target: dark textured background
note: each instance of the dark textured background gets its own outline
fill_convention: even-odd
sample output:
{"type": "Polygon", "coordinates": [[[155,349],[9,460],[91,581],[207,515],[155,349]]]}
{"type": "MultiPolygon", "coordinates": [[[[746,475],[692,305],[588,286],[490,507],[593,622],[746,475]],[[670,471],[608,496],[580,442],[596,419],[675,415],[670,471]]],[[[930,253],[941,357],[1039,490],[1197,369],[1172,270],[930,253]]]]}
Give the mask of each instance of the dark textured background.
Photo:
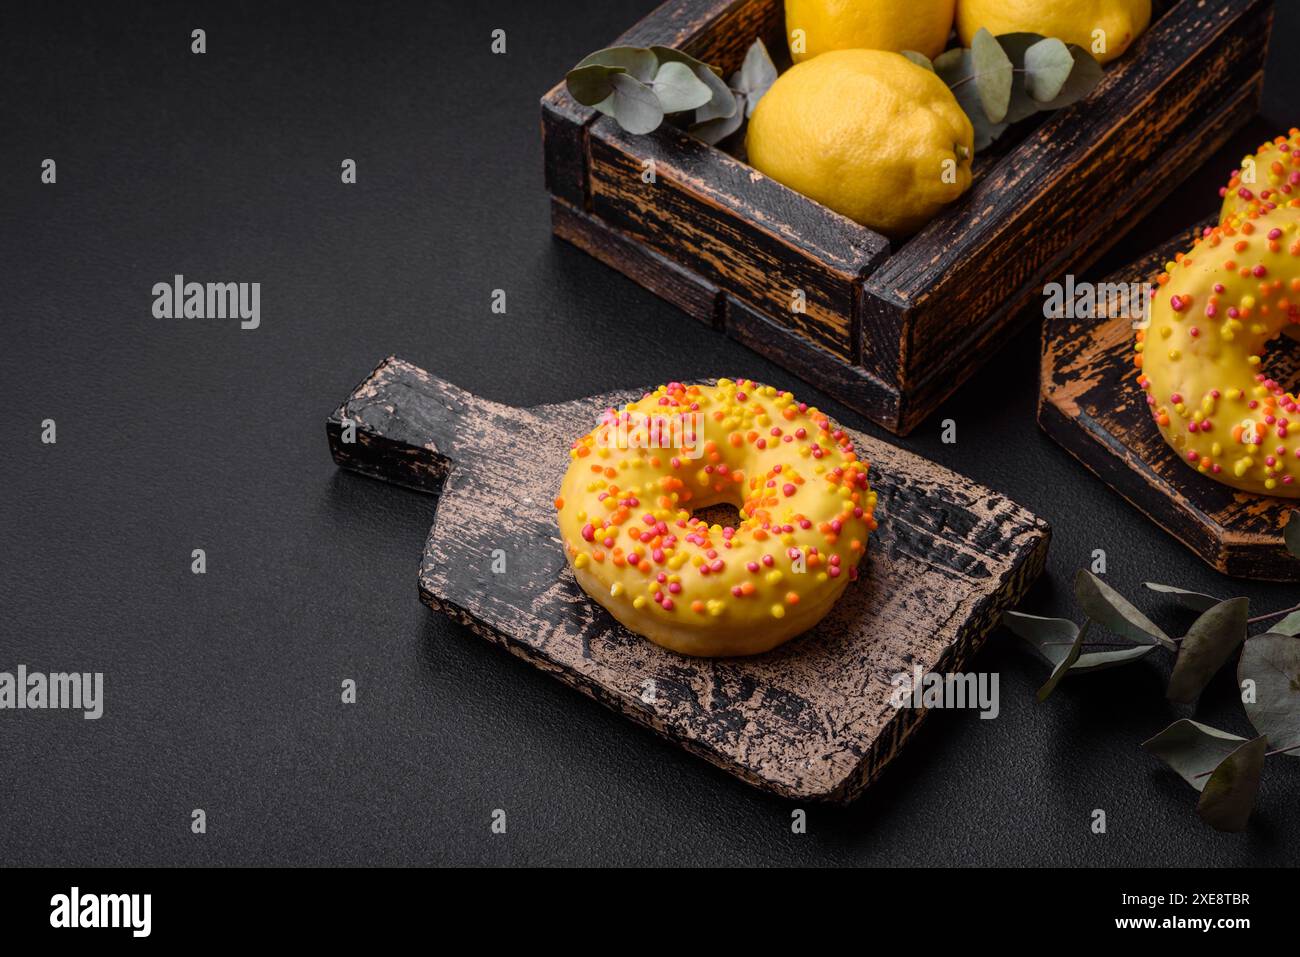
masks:
{"type": "MultiPolygon", "coordinates": [[[[1194,817],[1194,793],[1137,746],[1183,712],[1163,702],[1163,663],[1068,682],[1043,706],[1032,696],[1045,670],[999,632],[974,667],[1002,673],[1002,717],[938,712],[864,800],[849,809],[811,808],[807,836],[790,834],[789,805],[737,783],[430,612],[417,601],[415,571],[435,500],[335,470],[326,449],[323,419],[380,357],[396,352],[489,398],[527,406],[674,378],[741,373],[796,390],[859,428],[865,423],[778,369],[550,236],[538,130],[538,99],[579,57],[609,41],[655,4],[650,0],[482,3],[5,4],[0,18],[0,363],[5,402],[0,421],[0,669],[105,671],[106,717],[95,723],[66,712],[0,712],[0,862],[33,864],[372,863],[515,863],[1232,864],[1293,862],[1300,833],[1300,762],[1272,758],[1249,832],[1215,835],[1194,817]],[[198,280],[261,281],[263,327],[243,333],[233,321],[154,320],[150,286],[179,272],[198,280]],[[508,30],[509,55],[488,55],[489,32],[508,30]],[[359,681],[359,704],[339,705],[342,678],[359,681]],[[58,160],[58,185],[38,183],[42,158],[58,160]],[[489,312],[490,290],[508,289],[508,316],[489,312]],[[39,421],[57,419],[58,445],[39,444],[39,421]],[[189,31],[207,29],[208,54],[190,55],[189,31]],[[1107,809],[1110,833],[1091,835],[1089,812],[1107,809]],[[339,183],[342,158],[358,160],[358,185],[339,183]],[[208,575],[189,573],[192,548],[207,549],[208,575]],[[508,810],[508,835],[489,834],[490,812],[508,810]],[[208,835],[190,834],[189,812],[207,810],[208,835]]],[[[1016,498],[1055,525],[1050,570],[1031,602],[1037,611],[1070,613],[1070,578],[1096,547],[1109,554],[1109,582],[1154,608],[1137,587],[1144,578],[1253,597],[1259,610],[1293,604],[1295,588],[1243,585],[1219,577],[1082,470],[1034,426],[1038,339],[1029,327],[905,445],[1016,498]],[[956,418],[959,443],[941,445],[937,421],[956,418]]],[[[1300,81],[1298,59],[1282,50],[1300,36],[1300,9],[1286,1],[1277,15],[1266,114],[1124,241],[1107,262],[1115,266],[1216,207],[1215,186],[1244,151],[1300,119],[1284,100],[1300,81]]],[[[1242,733],[1248,729],[1226,671],[1208,692],[1199,716],[1242,733]]]]}

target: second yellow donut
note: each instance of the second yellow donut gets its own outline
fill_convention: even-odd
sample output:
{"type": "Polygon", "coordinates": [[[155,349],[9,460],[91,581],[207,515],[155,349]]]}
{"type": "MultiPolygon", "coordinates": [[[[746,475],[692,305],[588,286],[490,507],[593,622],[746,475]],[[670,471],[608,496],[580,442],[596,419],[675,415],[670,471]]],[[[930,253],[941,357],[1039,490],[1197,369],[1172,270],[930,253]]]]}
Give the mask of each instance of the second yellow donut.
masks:
{"type": "Polygon", "coordinates": [[[1263,360],[1267,345],[1288,324],[1300,323],[1300,209],[1290,205],[1256,211],[1253,219],[1236,213],[1208,232],[1160,276],[1147,328],[1138,332],[1135,362],[1141,371],[1138,381],[1161,434],[1186,463],[1215,480],[1244,491],[1300,498],[1300,402],[1269,374],[1263,360]]]}

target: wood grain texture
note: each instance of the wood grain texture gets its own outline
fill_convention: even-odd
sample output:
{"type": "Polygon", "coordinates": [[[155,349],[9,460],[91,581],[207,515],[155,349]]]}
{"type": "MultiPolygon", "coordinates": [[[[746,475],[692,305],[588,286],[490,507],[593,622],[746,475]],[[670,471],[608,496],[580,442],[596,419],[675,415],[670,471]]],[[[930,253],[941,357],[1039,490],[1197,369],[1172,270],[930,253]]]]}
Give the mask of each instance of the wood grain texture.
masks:
{"type": "Polygon", "coordinates": [[[674,654],[627,631],[579,589],[564,558],[551,503],[568,463],[568,444],[593,426],[600,411],[640,394],[627,392],[532,409],[518,409],[481,399],[399,359],[389,358],[364,381],[326,423],[332,450],[339,465],[441,494],[420,572],[420,594],[426,603],[565,682],[750,783],[791,798],[849,802],[878,774],[912,732],[925,712],[893,708],[891,677],[916,665],[931,672],[960,671],[1007,608],[1015,605],[1044,565],[1050,534],[1046,524],[1010,501],[927,461],[861,434],[851,433],[860,453],[870,458],[881,526],[873,535],[860,577],[818,628],[766,655],[742,659],[693,659],[674,654]],[[506,572],[492,573],[493,553],[505,555],[506,572]],[[356,442],[343,443],[346,422],[356,425],[356,442]]]}
{"type": "MultiPolygon", "coordinates": [[[[1281,534],[1291,510],[1300,503],[1240,492],[1204,476],[1188,465],[1167,445],[1151,418],[1132,362],[1134,334],[1132,319],[1103,310],[1094,318],[1049,320],[1044,328],[1038,420],[1041,427],[1107,484],[1217,570],[1236,577],[1276,581],[1300,581],[1300,564],[1287,553],[1281,534]]],[[[1176,253],[1187,251],[1205,224],[1182,232],[1129,267],[1102,282],[1150,282],[1176,253]]],[[[1300,375],[1300,345],[1285,337],[1267,356],[1271,372],[1283,382],[1295,382],[1300,375]]]]}
{"type": "Polygon", "coordinates": [[[743,296],[773,318],[846,361],[855,362],[854,284],[885,258],[889,246],[885,239],[762,175],[750,167],[669,125],[639,138],[624,132],[612,118],[602,117],[590,127],[591,214],[634,241],[680,263],[707,282],[743,296]],[[654,182],[646,182],[642,175],[647,161],[654,162],[654,182]],[[796,289],[804,294],[804,310],[792,310],[796,289]]]}
{"type": "MultiPolygon", "coordinates": [[[[1085,103],[1017,125],[978,161],[975,187],[916,236],[892,248],[884,238],[767,179],[737,157],[705,145],[670,126],[643,137],[627,136],[608,116],[583,120],[584,192],[551,190],[568,208],[552,208],[555,233],[591,251],[601,233],[618,233],[631,244],[608,243],[596,253],[603,261],[724,330],[729,301],[768,321],[747,323],[743,341],[817,384],[828,381],[830,394],[894,432],[905,434],[924,420],[995,351],[1015,327],[1033,318],[1025,309],[1054,275],[1088,266],[1191,171],[1198,159],[1220,147],[1256,110],[1271,23],[1272,0],[1161,0],[1155,22],[1131,52],[1110,66],[1102,86],[1085,103]],[[795,288],[808,297],[804,313],[790,309],[795,288]],[[646,160],[654,160],[657,182],[640,179],[646,160]],[[826,358],[810,377],[809,357],[826,358]],[[791,348],[791,335],[815,348],[791,348]],[[712,295],[712,310],[698,305],[712,295]]],[[[673,23],[685,48],[731,72],[755,35],[779,52],[785,45],[781,0],[676,0],[652,14],[646,23],[673,23]]],[[[555,133],[557,166],[574,182],[563,137],[555,133]]]]}

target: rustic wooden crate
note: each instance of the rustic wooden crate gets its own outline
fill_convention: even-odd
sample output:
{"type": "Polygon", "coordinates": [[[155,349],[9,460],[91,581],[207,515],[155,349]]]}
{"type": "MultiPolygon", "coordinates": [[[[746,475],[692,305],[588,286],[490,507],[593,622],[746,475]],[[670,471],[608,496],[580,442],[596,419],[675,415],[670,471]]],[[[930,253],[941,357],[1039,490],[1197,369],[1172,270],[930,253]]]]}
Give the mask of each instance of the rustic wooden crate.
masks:
{"type": "MultiPolygon", "coordinates": [[[[1052,276],[1089,265],[1184,177],[1199,157],[1220,147],[1258,106],[1273,0],[1157,0],[1157,18],[1131,51],[1108,67],[1103,83],[1086,102],[1021,123],[977,159],[975,185],[909,241],[894,243],[766,177],[735,157],[667,124],[649,136],[626,135],[612,119],[573,101],[561,82],[542,99],[542,126],[554,232],[701,320],[759,352],[897,434],[912,430],[994,352],[1052,276]],[[796,288],[805,291],[806,312],[790,310],[796,288]],[[655,182],[642,182],[643,162],[655,160],[655,182]]],[[[672,45],[732,73],[755,37],[762,37],[775,57],[786,51],[782,0],[669,0],[614,42],[625,45],[672,45]]]]}
{"type": "MultiPolygon", "coordinates": [[[[1168,446],[1152,420],[1132,359],[1135,334],[1131,317],[1101,309],[1093,317],[1048,319],[1044,325],[1038,418],[1040,427],[1103,481],[1218,571],[1235,577],[1279,581],[1300,581],[1300,563],[1288,553],[1282,534],[1292,510],[1300,507],[1300,501],[1245,493],[1208,478],[1189,466],[1168,446]]],[[[1180,232],[1149,254],[1105,279],[1102,283],[1152,283],[1177,253],[1186,252],[1212,220],[1180,232]]],[[[1284,383],[1300,380],[1300,344],[1285,336],[1268,354],[1269,371],[1284,383]]]]}

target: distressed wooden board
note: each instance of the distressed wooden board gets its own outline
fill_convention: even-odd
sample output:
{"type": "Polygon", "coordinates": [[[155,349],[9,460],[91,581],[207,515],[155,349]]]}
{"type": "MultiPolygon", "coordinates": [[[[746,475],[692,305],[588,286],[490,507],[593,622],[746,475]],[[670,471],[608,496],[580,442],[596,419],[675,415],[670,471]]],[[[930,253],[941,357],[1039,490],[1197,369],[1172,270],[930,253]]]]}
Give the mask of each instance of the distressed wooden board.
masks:
{"type": "MultiPolygon", "coordinates": [[[[1038,422],[1047,433],[1154,522],[1169,532],[1217,570],[1236,577],[1276,581],[1300,580],[1296,561],[1287,553],[1281,532],[1292,509],[1300,506],[1296,501],[1242,493],[1204,476],[1181,461],[1163,439],[1151,418],[1132,363],[1133,323],[1127,316],[1112,318],[1103,311],[1093,319],[1049,319],[1044,328],[1038,422]]],[[[1103,282],[1151,282],[1176,253],[1190,250],[1193,240],[1208,222],[1182,232],[1126,269],[1106,278],[1103,282]]],[[[1281,382],[1294,382],[1300,375],[1300,345],[1285,337],[1268,354],[1269,369],[1281,382]]]]}
{"type": "MultiPolygon", "coordinates": [[[[758,173],[744,162],[743,144],[732,138],[725,150],[707,146],[669,124],[647,136],[628,136],[613,120],[573,103],[559,83],[542,102],[554,232],[702,320],[728,333],[892,431],[905,434],[922,422],[1032,315],[1025,310],[1050,276],[1088,266],[1195,167],[1194,159],[1217,150],[1256,111],[1272,19],[1272,0],[1156,0],[1153,24],[1126,55],[1108,66],[1103,84],[1084,102],[1019,123],[977,159],[975,186],[914,237],[894,243],[758,173]],[[647,162],[654,161],[655,179],[643,179],[647,162]],[[803,309],[790,308],[799,289],[803,309]]],[[[753,37],[762,37],[780,62],[785,44],[782,0],[670,0],[633,28],[640,40],[678,46],[732,73],[753,37]]]]}
{"type": "Polygon", "coordinates": [[[641,394],[629,391],[533,409],[515,408],[481,399],[400,359],[387,358],[326,422],[331,450],[340,466],[441,495],[419,575],[421,599],[482,636],[750,783],[788,797],[848,802],[873,780],[912,732],[925,712],[894,709],[889,702],[892,676],[916,666],[935,672],[959,671],[1008,607],[1014,606],[1044,566],[1050,535],[1047,523],[999,495],[910,453],[852,431],[859,452],[870,460],[880,522],[859,577],[819,628],[761,657],[711,660],[679,656],[630,633],[579,589],[565,561],[552,503],[568,464],[569,443],[595,426],[600,411],[641,394]],[[506,558],[505,574],[490,570],[498,548],[506,558]],[[346,422],[355,424],[355,441],[344,442],[346,422]],[[642,697],[653,681],[653,701],[642,697]]]}

